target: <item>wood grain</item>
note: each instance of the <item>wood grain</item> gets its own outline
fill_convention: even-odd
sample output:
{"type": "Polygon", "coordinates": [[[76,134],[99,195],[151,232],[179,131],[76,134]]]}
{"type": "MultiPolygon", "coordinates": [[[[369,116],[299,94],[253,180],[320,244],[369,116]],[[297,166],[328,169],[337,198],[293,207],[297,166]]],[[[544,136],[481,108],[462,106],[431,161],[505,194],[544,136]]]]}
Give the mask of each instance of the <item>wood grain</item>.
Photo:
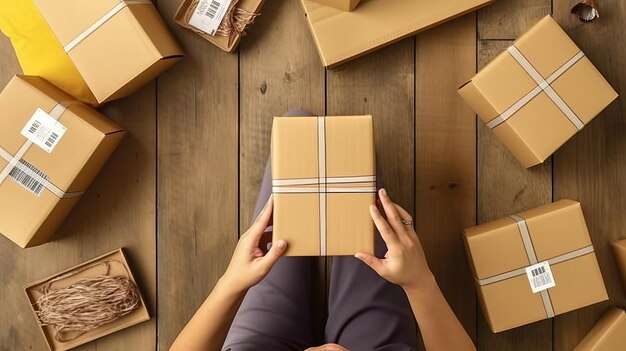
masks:
{"type": "MultiPolygon", "coordinates": [[[[264,172],[270,153],[270,143],[272,120],[274,116],[281,116],[289,110],[298,108],[320,115],[325,114],[325,71],[318,58],[317,52],[298,1],[268,1],[263,8],[263,16],[259,17],[249,35],[245,37],[240,47],[240,146],[239,155],[240,169],[239,173],[240,191],[239,207],[240,211],[239,222],[241,231],[248,227],[252,219],[264,172]]],[[[314,277],[315,298],[313,304],[314,334],[317,339],[322,339],[327,312],[326,289],[326,259],[317,259],[317,273],[314,277]]]]}
{"type": "Polygon", "coordinates": [[[416,212],[416,229],[422,242],[431,268],[447,300],[472,338],[476,338],[476,313],[475,292],[464,251],[461,233],[463,229],[475,225],[476,211],[476,125],[474,113],[470,110],[457,93],[457,88],[474,75],[476,67],[476,15],[472,13],[417,36],[416,55],[416,119],[415,130],[416,146],[415,155],[416,169],[415,190],[416,212]]]}
{"type": "MultiPolygon", "coordinates": [[[[478,186],[478,223],[482,223],[550,202],[552,198],[552,179],[551,158],[543,164],[529,169],[524,168],[490,130],[479,119],[478,124],[478,171],[479,175],[478,186]]],[[[546,15],[550,9],[549,3],[539,7],[545,13],[537,13],[537,9],[532,7],[523,8],[520,2],[501,2],[499,7],[491,10],[489,16],[479,16],[479,28],[484,33],[489,33],[489,38],[498,40],[480,40],[479,45],[478,58],[479,70],[514,42],[501,39],[514,38],[522,32],[522,27],[530,27],[537,19],[546,15]],[[513,20],[504,25],[493,18],[508,17],[513,20]],[[510,16],[511,9],[516,9],[516,16],[510,16]],[[506,33],[509,27],[520,29],[506,33]]],[[[552,350],[552,320],[546,320],[497,334],[492,333],[485,321],[481,311],[479,311],[478,332],[478,349],[483,350],[552,350]]]]}
{"type": "Polygon", "coordinates": [[[159,2],[159,9],[180,40],[188,56],[172,70],[158,79],[158,262],[159,350],[167,350],[177,335],[209,293],[227,266],[238,238],[238,55],[226,53],[192,33],[172,24],[171,20],[178,6],[178,1],[159,2]]]}
{"type": "MultiPolygon", "coordinates": [[[[142,90],[125,100],[112,103],[102,110],[104,114],[124,126],[128,132],[127,136],[63,225],[52,242],[33,248],[21,249],[0,236],[0,281],[5,282],[0,289],[0,304],[3,314],[10,317],[0,320],[0,350],[46,350],[44,338],[39,331],[22,289],[25,284],[73,266],[120,247],[126,248],[131,266],[153,316],[156,311],[155,199],[156,177],[155,129],[156,101],[154,84],[150,84],[142,90]]],[[[154,349],[156,344],[156,319],[122,331],[80,347],[75,350],[95,350],[99,348],[109,350],[154,349]]],[[[11,76],[21,72],[7,39],[2,37],[0,41],[0,83],[3,87],[11,76]]]]}
{"type": "Polygon", "coordinates": [[[522,34],[533,25],[537,21],[551,12],[551,0],[498,0],[492,4],[478,11],[478,35],[479,39],[496,40],[514,40],[522,34]]]}
{"type": "MultiPolygon", "coordinates": [[[[624,213],[626,213],[626,199],[623,194],[626,187],[626,124],[623,107],[626,100],[623,95],[602,113],[556,153],[554,169],[555,185],[555,199],[570,198],[581,202],[587,223],[609,295],[610,301],[581,309],[555,318],[554,327],[554,350],[571,350],[602,315],[611,304],[626,308],[626,301],[609,245],[610,242],[626,237],[624,230],[624,213]]],[[[626,55],[626,48],[622,45],[611,45],[623,41],[623,35],[626,29],[623,19],[626,14],[626,4],[621,1],[605,1],[601,3],[601,20],[588,24],[583,24],[574,16],[568,13],[573,1],[554,0],[554,16],[597,68],[617,91],[623,94],[626,90],[626,69],[621,62],[626,55]]]]}

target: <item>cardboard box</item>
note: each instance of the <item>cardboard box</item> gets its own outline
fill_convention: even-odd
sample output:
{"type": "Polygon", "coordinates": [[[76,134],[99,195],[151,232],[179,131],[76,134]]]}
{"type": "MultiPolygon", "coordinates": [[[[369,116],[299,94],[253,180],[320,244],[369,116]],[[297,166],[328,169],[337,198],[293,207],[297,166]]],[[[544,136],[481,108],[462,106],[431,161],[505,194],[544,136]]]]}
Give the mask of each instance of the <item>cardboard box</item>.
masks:
{"type": "MultiPolygon", "coordinates": [[[[188,12],[194,10],[195,6],[191,8],[195,0],[184,0],[181,4],[174,18],[175,22],[182,27],[195,33],[204,39],[215,45],[221,49],[229,53],[234,52],[237,48],[241,39],[246,33],[235,33],[229,37],[217,35],[211,35],[191,26],[186,19],[188,12]]],[[[232,2],[229,9],[235,6],[250,13],[259,14],[265,0],[241,0],[232,2]]]]}
{"type": "Polygon", "coordinates": [[[494,0],[456,0],[434,1],[398,0],[369,0],[361,2],[356,11],[348,12],[325,6],[309,0],[300,0],[303,6],[323,65],[331,68],[381,48],[474,10],[488,4],[494,0]]]}
{"type": "Polygon", "coordinates": [[[493,332],[500,332],[551,317],[608,299],[603,280],[579,202],[562,200],[464,230],[466,249],[475,280],[479,299],[486,320],[493,332]]]}
{"type": "Polygon", "coordinates": [[[551,16],[546,16],[524,34],[510,47],[499,55],[473,78],[459,89],[460,94],[486,124],[519,160],[526,168],[541,163],[588,123],[611,102],[616,99],[617,94],[597,70],[551,16]]]}
{"type": "Polygon", "coordinates": [[[615,259],[618,266],[618,270],[620,273],[625,293],[626,291],[626,239],[623,240],[620,240],[612,243],[611,247],[612,246],[615,259]]]}
{"type": "Polygon", "coordinates": [[[22,248],[42,244],[50,240],[57,229],[102,167],[124,136],[124,130],[89,106],[76,102],[69,96],[41,78],[26,76],[15,76],[0,94],[0,183],[0,232],[22,248]]]}
{"type": "MultiPolygon", "coordinates": [[[[122,248],[116,250],[66,270],[29,284],[24,287],[25,292],[32,309],[35,321],[39,321],[35,312],[38,310],[37,299],[43,295],[42,291],[45,284],[52,280],[58,279],[50,284],[50,289],[56,289],[68,287],[77,280],[100,275],[123,276],[127,277],[137,285],[122,248]]],[[[50,351],[59,351],[68,350],[105,336],[148,320],[150,316],[144,300],[140,293],[140,305],[130,313],[116,320],[80,335],[72,340],[62,342],[56,339],[53,327],[49,326],[38,326],[44,337],[50,351]]]]}
{"type": "Polygon", "coordinates": [[[374,225],[369,213],[369,206],[375,203],[376,194],[373,125],[372,116],[362,116],[320,117],[274,117],[272,133],[272,171],[274,202],[273,227],[273,241],[283,239],[288,242],[287,256],[300,256],[351,255],[359,251],[374,253],[374,225]]]}
{"type": "Polygon", "coordinates": [[[623,309],[614,308],[610,308],[602,318],[576,347],[573,351],[612,351],[623,350],[626,346],[626,314],[623,309]]]}
{"type": "Polygon", "coordinates": [[[355,9],[357,7],[361,0],[313,0],[311,1],[316,2],[323,5],[332,7],[345,11],[351,11],[355,9]]]}
{"type": "Polygon", "coordinates": [[[94,98],[86,102],[96,105],[130,95],[176,63],[183,55],[182,50],[161,18],[153,4],[149,1],[100,0],[96,1],[68,0],[61,7],[57,0],[34,0],[36,5],[87,84],[94,98]]]}

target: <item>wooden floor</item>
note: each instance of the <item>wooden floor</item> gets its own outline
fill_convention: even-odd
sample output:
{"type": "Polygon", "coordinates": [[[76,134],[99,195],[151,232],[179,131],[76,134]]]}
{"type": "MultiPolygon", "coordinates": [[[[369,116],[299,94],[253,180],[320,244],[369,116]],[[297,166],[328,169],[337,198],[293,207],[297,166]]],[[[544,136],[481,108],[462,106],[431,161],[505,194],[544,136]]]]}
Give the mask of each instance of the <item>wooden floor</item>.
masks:
{"type": "MultiPolygon", "coordinates": [[[[55,242],[23,251],[0,236],[0,351],[46,349],[21,288],[24,284],[122,246],[126,248],[152,312],[152,320],[82,347],[78,350],[166,350],[226,267],[238,235],[248,225],[269,151],[271,118],[297,106],[319,114],[334,115],[370,113],[375,117],[377,153],[384,185],[400,204],[415,213],[416,225],[432,268],[450,304],[481,350],[571,350],[610,304],[604,303],[497,335],[491,334],[478,308],[460,234],[463,228],[557,199],[566,198],[581,200],[612,303],[626,308],[608,242],[626,237],[626,125],[623,96],[543,165],[524,170],[496,138],[481,124],[456,93],[456,88],[542,16],[552,13],[618,91],[626,95],[626,47],[624,43],[626,4],[620,0],[602,0],[601,18],[598,23],[583,25],[568,12],[574,0],[499,0],[493,5],[330,71],[322,68],[300,6],[296,0],[270,0],[236,54],[225,54],[201,39],[173,25],[172,18],[180,0],[158,0],[158,6],[189,54],[184,62],[130,98],[110,104],[102,110],[129,130],[128,136],[61,229],[55,242]]],[[[0,85],[4,85],[19,69],[8,41],[0,39],[0,85]]],[[[324,261],[320,262],[321,278],[326,273],[324,261]]]]}

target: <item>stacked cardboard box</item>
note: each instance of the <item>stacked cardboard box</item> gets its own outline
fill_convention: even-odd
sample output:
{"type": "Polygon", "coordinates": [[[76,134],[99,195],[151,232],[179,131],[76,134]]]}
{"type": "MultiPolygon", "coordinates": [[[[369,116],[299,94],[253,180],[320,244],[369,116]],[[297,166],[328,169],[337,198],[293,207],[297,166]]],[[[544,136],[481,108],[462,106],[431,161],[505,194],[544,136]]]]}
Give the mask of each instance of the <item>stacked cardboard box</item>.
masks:
{"type": "Polygon", "coordinates": [[[573,351],[614,351],[623,350],[626,346],[626,314],[623,309],[611,308],[574,349],[573,351]]]}

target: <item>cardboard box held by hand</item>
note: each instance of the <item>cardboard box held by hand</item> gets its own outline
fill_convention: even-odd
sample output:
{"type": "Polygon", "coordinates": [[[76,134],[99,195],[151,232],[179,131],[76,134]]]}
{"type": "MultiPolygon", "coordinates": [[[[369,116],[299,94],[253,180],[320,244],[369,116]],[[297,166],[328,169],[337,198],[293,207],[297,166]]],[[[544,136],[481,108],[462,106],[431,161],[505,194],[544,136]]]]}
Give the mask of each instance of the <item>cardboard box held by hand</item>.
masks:
{"type": "Polygon", "coordinates": [[[113,152],[125,134],[122,128],[89,106],[74,101],[71,97],[41,78],[26,76],[15,76],[0,94],[0,185],[0,232],[22,248],[38,245],[48,242],[113,152]]]}
{"type": "Polygon", "coordinates": [[[274,203],[273,226],[273,241],[283,239],[288,242],[287,255],[296,256],[352,255],[358,251],[374,253],[374,225],[369,213],[369,206],[375,203],[376,194],[373,125],[372,116],[343,116],[339,117],[275,117],[273,123],[271,160],[274,203]]]}
{"type": "Polygon", "coordinates": [[[459,93],[470,106],[525,167],[530,167],[541,163],[596,116],[611,102],[616,99],[617,94],[587,58],[551,16],[546,16],[524,34],[510,47],[499,55],[468,82],[459,89],[459,93]]]}
{"type": "Polygon", "coordinates": [[[626,346],[626,314],[623,309],[613,308],[609,309],[601,319],[572,351],[615,351],[624,349],[626,346]]]}
{"type": "Polygon", "coordinates": [[[464,235],[467,253],[476,283],[480,304],[487,322],[493,332],[500,332],[551,317],[608,299],[602,277],[579,202],[563,200],[466,229],[464,235]]]}
{"type": "Polygon", "coordinates": [[[66,0],[61,4],[55,0],[33,0],[34,2],[85,81],[93,96],[87,103],[97,105],[129,95],[174,65],[183,55],[182,50],[165,24],[151,1],[145,0],[132,1],[112,0],[85,1],[81,0],[66,0]]]}

